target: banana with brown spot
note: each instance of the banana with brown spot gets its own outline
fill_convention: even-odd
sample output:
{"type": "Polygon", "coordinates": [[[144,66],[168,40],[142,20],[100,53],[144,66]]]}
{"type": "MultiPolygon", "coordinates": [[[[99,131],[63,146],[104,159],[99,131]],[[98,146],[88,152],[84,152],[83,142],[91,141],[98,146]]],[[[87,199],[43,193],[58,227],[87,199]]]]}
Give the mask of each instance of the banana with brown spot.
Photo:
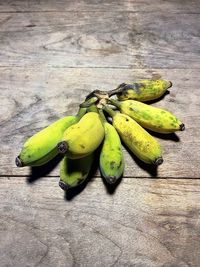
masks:
{"type": "Polygon", "coordinates": [[[185,128],[184,124],[175,116],[170,112],[166,110],[148,105],[144,103],[137,101],[133,100],[119,101],[110,99],[109,101],[114,105],[119,108],[119,109],[122,113],[126,114],[132,118],[145,128],[151,130],[155,132],[167,134],[168,133],[172,133],[176,131],[183,131],[185,128]]]}
{"type": "Polygon", "coordinates": [[[144,129],[135,121],[127,115],[116,112],[106,106],[102,107],[112,118],[112,123],[113,125],[116,129],[120,136],[123,141],[127,146],[138,158],[146,163],[151,164],[160,165],[163,161],[162,157],[162,153],[160,145],[155,138],[154,138],[144,129]]]}
{"type": "Polygon", "coordinates": [[[117,132],[113,126],[109,123],[107,122],[102,110],[100,110],[99,113],[104,126],[105,132],[105,136],[101,150],[100,155],[100,170],[102,175],[109,184],[113,184],[114,183],[122,176],[124,169],[125,164],[122,149],[120,138],[117,132]]]}
{"type": "Polygon", "coordinates": [[[121,91],[120,89],[118,94],[117,92],[117,96],[120,101],[123,100],[132,99],[137,100],[143,102],[156,99],[162,96],[167,90],[169,88],[172,86],[172,82],[170,81],[158,79],[159,80],[150,79],[146,79],[144,80],[140,80],[132,84],[124,84],[121,91]]]}

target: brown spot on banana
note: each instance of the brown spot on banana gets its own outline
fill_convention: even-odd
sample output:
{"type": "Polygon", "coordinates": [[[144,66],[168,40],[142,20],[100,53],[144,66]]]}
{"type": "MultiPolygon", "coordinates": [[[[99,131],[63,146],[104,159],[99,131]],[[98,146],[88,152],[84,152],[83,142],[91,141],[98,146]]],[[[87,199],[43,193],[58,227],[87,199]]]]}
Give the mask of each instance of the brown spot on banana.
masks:
{"type": "Polygon", "coordinates": [[[115,162],[113,161],[111,161],[110,164],[110,168],[113,169],[114,169],[115,162]]]}

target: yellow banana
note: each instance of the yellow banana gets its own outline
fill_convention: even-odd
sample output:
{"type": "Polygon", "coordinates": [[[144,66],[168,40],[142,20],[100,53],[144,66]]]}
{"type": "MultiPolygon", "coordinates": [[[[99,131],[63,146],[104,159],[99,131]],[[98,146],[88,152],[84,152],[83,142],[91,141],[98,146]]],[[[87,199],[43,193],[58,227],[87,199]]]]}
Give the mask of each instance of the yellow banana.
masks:
{"type": "Polygon", "coordinates": [[[170,112],[163,109],[162,109],[148,105],[144,103],[133,100],[119,101],[114,100],[110,99],[109,101],[114,105],[119,108],[121,112],[128,115],[136,121],[142,126],[147,129],[157,132],[162,133],[171,133],[177,131],[183,131],[185,128],[184,124],[170,112]]]}
{"type": "Polygon", "coordinates": [[[86,110],[87,109],[81,108],[76,116],[67,116],[58,120],[44,129],[37,133],[31,137],[25,142],[19,155],[16,159],[16,164],[18,167],[27,166],[38,166],[42,165],[46,163],[55,157],[58,153],[57,148],[57,144],[62,138],[64,131],[70,126],[78,122],[81,117],[85,114],[86,110]]]}
{"type": "Polygon", "coordinates": [[[132,84],[123,84],[123,89],[117,93],[117,96],[119,100],[123,100],[132,99],[137,100],[143,102],[159,98],[161,96],[166,92],[166,90],[172,86],[172,82],[165,80],[157,80],[148,79],[144,80],[141,80],[132,84]]]}
{"type": "Polygon", "coordinates": [[[60,177],[59,186],[64,190],[74,187],[80,184],[85,181],[86,177],[87,178],[91,168],[94,157],[94,153],[91,154],[85,157],[78,159],[69,159],[65,155],[60,164],[60,177]]]}
{"type": "Polygon", "coordinates": [[[100,155],[100,170],[102,174],[102,175],[109,184],[115,183],[117,179],[121,177],[123,173],[125,164],[124,162],[124,158],[121,145],[121,142],[118,134],[114,127],[106,121],[105,117],[102,110],[100,110],[100,116],[103,122],[105,132],[105,136],[101,150],[100,155]]]}
{"type": "Polygon", "coordinates": [[[128,147],[138,158],[146,163],[152,164],[159,165],[163,162],[162,155],[161,147],[160,146],[156,139],[155,139],[146,131],[135,121],[127,115],[116,112],[106,106],[102,107],[112,118],[112,123],[118,132],[120,136],[123,141],[128,147]]]}
{"type": "Polygon", "coordinates": [[[85,114],[77,124],[73,125],[67,129],[64,133],[62,140],[58,145],[58,149],[59,153],[64,154],[66,154],[68,158],[72,158],[73,159],[85,157],[87,155],[91,154],[101,143],[104,137],[104,129],[100,119],[99,114],[98,114],[94,112],[90,112],[86,114],[85,114]]]}

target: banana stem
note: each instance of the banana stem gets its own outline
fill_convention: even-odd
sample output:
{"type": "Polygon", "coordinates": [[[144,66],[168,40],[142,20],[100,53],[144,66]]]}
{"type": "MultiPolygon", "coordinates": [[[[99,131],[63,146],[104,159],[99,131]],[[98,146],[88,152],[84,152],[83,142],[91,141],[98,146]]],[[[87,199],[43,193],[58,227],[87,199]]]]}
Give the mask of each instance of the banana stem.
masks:
{"type": "Polygon", "coordinates": [[[103,124],[104,123],[108,121],[106,119],[104,113],[102,109],[99,109],[99,112],[100,118],[103,124]]]}
{"type": "Polygon", "coordinates": [[[89,112],[92,112],[99,113],[99,111],[96,105],[94,104],[90,106],[87,108],[88,113],[89,112]]]}
{"type": "Polygon", "coordinates": [[[85,108],[80,107],[76,116],[78,119],[79,121],[85,114],[87,109],[85,108]]]}
{"type": "Polygon", "coordinates": [[[114,89],[107,92],[109,96],[110,97],[118,93],[121,93],[126,85],[127,84],[123,83],[119,85],[118,84],[117,88],[114,89]]]}
{"type": "Polygon", "coordinates": [[[92,91],[91,93],[86,96],[86,100],[90,99],[92,97],[99,95],[108,95],[109,97],[118,93],[122,92],[124,88],[125,86],[126,88],[126,83],[121,83],[121,84],[117,86],[117,88],[107,91],[97,90],[92,91]]]}
{"type": "Polygon", "coordinates": [[[83,107],[81,108],[85,107],[86,107],[86,108],[91,106],[93,104],[97,102],[98,98],[95,96],[93,97],[88,99],[84,102],[80,104],[80,107],[83,107]]]}
{"type": "Polygon", "coordinates": [[[107,100],[113,105],[117,107],[118,108],[122,107],[121,106],[121,103],[119,101],[112,99],[107,100]]]}
{"type": "Polygon", "coordinates": [[[112,117],[114,117],[116,114],[116,112],[112,110],[112,109],[107,106],[103,106],[103,110],[104,110],[112,117]]]}

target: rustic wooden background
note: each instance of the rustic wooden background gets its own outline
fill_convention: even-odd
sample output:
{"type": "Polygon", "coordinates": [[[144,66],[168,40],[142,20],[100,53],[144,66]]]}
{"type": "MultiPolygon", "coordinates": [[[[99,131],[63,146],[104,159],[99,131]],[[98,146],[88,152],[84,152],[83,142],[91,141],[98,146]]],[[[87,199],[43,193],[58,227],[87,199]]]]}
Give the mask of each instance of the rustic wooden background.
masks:
{"type": "Polygon", "coordinates": [[[199,0],[171,0],[167,1],[159,0],[145,1],[135,0],[84,0],[80,1],[60,0],[6,0],[0,2],[0,125],[1,147],[0,170],[0,267],[47,266],[74,266],[97,267],[101,266],[174,267],[200,267],[200,137],[200,80],[199,76],[200,64],[200,7],[199,0]],[[58,187],[58,158],[46,167],[32,169],[15,167],[14,160],[24,141],[38,130],[66,114],[76,113],[78,104],[93,89],[113,89],[121,82],[150,77],[156,73],[173,82],[170,94],[154,105],[166,108],[175,113],[186,124],[186,131],[174,135],[166,136],[156,135],[164,149],[164,163],[156,170],[135,160],[125,151],[126,169],[123,180],[114,188],[110,188],[102,180],[98,172],[83,186],[67,195],[58,187]]]}

